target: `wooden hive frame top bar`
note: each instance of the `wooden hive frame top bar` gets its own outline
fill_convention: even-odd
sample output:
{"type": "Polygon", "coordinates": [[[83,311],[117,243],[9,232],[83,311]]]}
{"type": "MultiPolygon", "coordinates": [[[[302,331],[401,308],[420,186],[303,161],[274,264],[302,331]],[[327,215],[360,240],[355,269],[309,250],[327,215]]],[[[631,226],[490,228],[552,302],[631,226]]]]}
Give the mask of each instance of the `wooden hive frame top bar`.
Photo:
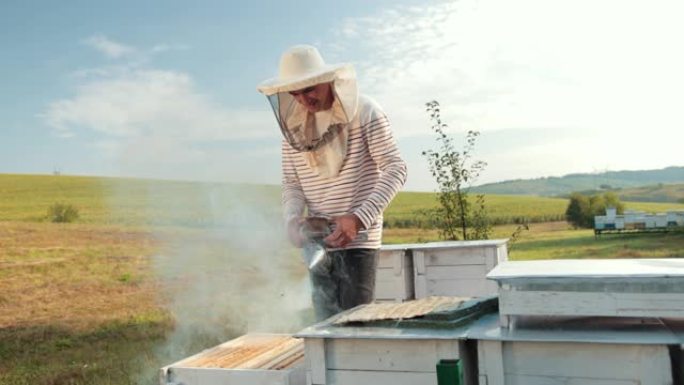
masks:
{"type": "Polygon", "coordinates": [[[301,362],[304,357],[304,350],[303,341],[287,335],[261,334],[247,334],[210,349],[177,363],[175,366],[203,368],[246,369],[278,370],[291,367],[301,362]]]}

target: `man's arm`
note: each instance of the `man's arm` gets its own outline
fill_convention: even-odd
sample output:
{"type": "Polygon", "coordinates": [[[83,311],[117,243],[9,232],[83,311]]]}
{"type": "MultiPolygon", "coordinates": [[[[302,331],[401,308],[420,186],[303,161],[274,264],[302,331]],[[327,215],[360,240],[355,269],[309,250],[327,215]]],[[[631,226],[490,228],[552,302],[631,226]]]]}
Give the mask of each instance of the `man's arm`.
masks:
{"type": "Polygon", "coordinates": [[[370,154],[382,173],[372,192],[363,204],[353,212],[360,220],[364,228],[369,228],[373,222],[387,207],[391,201],[404,184],[407,176],[407,165],[401,157],[397,146],[391,131],[389,121],[384,114],[374,114],[374,119],[366,126],[366,139],[370,154]]]}
{"type": "Polygon", "coordinates": [[[295,152],[286,141],[283,141],[281,150],[282,156],[282,201],[283,213],[286,229],[291,242],[297,247],[301,247],[302,241],[299,229],[304,211],[305,205],[305,198],[294,163],[295,152]]]}
{"type": "Polygon", "coordinates": [[[391,133],[389,121],[384,114],[379,114],[363,127],[368,148],[371,156],[381,172],[380,177],[369,196],[362,205],[351,213],[334,218],[336,225],[335,231],[325,239],[326,243],[332,247],[344,247],[355,239],[359,230],[369,228],[380,214],[386,209],[390,202],[405,182],[407,173],[406,165],[401,156],[391,133]]]}

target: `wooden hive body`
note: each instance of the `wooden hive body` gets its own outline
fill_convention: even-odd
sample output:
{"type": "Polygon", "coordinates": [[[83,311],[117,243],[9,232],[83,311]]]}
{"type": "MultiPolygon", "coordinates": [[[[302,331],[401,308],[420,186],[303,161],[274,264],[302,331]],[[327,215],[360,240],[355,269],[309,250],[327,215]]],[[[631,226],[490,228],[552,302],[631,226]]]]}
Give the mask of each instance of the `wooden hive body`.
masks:
{"type": "Polygon", "coordinates": [[[507,260],[507,251],[506,240],[491,240],[489,241],[465,241],[428,243],[411,247],[413,261],[416,298],[423,298],[431,296],[449,296],[474,297],[491,295],[497,293],[497,284],[486,279],[487,273],[500,263],[507,260]]]}
{"type": "Polygon", "coordinates": [[[477,341],[479,385],[547,385],[564,384],[611,385],[673,385],[673,379],[682,376],[682,363],[677,360],[682,339],[675,331],[678,325],[668,325],[660,319],[638,320],[626,318],[612,318],[558,317],[521,319],[515,329],[499,327],[498,317],[493,314],[486,317],[467,336],[477,341]]]}
{"type": "Polygon", "coordinates": [[[413,274],[413,263],[410,251],[403,245],[383,245],[380,250],[378,264],[376,272],[375,295],[375,300],[379,302],[401,302],[415,298],[413,274]]]}
{"type": "Polygon", "coordinates": [[[479,385],[563,385],[567,384],[600,385],[672,385],[672,372],[668,347],[664,345],[612,344],[556,342],[505,341],[493,341],[479,340],[478,347],[479,385]]]}
{"type": "Polygon", "coordinates": [[[278,334],[247,334],[165,367],[161,369],[160,381],[161,385],[175,384],[194,385],[229,385],[233,384],[248,385],[305,385],[304,352],[303,342],[288,335],[278,334]]]}
{"type": "Polygon", "coordinates": [[[491,312],[496,299],[461,299],[453,297],[434,297],[397,304],[386,303],[363,305],[337,315],[321,323],[308,328],[295,335],[304,339],[308,383],[314,385],[333,385],[350,384],[407,385],[412,384],[437,385],[437,364],[442,360],[461,360],[464,370],[465,384],[474,385],[477,380],[475,343],[465,339],[469,324],[476,320],[475,313],[491,312]],[[397,314],[418,318],[396,319],[397,314]]]}
{"type": "Polygon", "coordinates": [[[671,385],[676,377],[682,381],[683,371],[680,347],[684,341],[684,326],[681,321],[684,316],[684,260],[672,259],[616,259],[612,260],[560,260],[505,262],[496,267],[488,276],[499,284],[499,319],[494,319],[487,330],[471,333],[470,337],[478,340],[480,385],[539,385],[543,384],[640,385],[671,385]]]}
{"type": "Polygon", "coordinates": [[[559,260],[508,262],[500,265],[487,276],[499,283],[500,312],[502,325],[507,326],[515,316],[578,316],[684,318],[684,260],[676,259],[616,259],[612,260],[559,260]]]}

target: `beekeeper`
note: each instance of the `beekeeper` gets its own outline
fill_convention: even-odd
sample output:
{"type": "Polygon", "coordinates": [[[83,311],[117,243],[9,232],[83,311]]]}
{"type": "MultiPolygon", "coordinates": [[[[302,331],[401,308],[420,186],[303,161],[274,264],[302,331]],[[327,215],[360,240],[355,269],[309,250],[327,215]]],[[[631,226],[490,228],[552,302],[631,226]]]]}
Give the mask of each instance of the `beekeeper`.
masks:
{"type": "Polygon", "coordinates": [[[351,64],[326,64],[316,48],[308,45],[298,45],[288,49],[281,56],[278,76],[260,83],[258,90],[267,96],[284,137],[282,144],[282,199],[286,225],[290,239],[295,246],[301,247],[304,241],[300,229],[304,216],[321,216],[330,218],[334,229],[325,239],[329,262],[323,270],[309,271],[314,293],[312,297],[317,319],[322,320],[343,310],[373,301],[375,273],[381,241],[384,210],[405,182],[407,171],[392,134],[389,120],[383,111],[373,100],[358,93],[355,72],[351,64]]]}

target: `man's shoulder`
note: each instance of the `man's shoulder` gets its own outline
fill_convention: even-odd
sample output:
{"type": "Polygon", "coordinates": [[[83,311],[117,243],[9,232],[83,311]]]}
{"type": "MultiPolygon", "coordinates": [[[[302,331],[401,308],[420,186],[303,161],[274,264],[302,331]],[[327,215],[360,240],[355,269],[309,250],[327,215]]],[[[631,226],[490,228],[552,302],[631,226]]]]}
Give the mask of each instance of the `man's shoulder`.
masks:
{"type": "Polygon", "coordinates": [[[372,98],[368,96],[361,94],[359,96],[358,103],[359,117],[363,123],[371,122],[380,118],[386,118],[386,114],[380,105],[372,98]]]}

